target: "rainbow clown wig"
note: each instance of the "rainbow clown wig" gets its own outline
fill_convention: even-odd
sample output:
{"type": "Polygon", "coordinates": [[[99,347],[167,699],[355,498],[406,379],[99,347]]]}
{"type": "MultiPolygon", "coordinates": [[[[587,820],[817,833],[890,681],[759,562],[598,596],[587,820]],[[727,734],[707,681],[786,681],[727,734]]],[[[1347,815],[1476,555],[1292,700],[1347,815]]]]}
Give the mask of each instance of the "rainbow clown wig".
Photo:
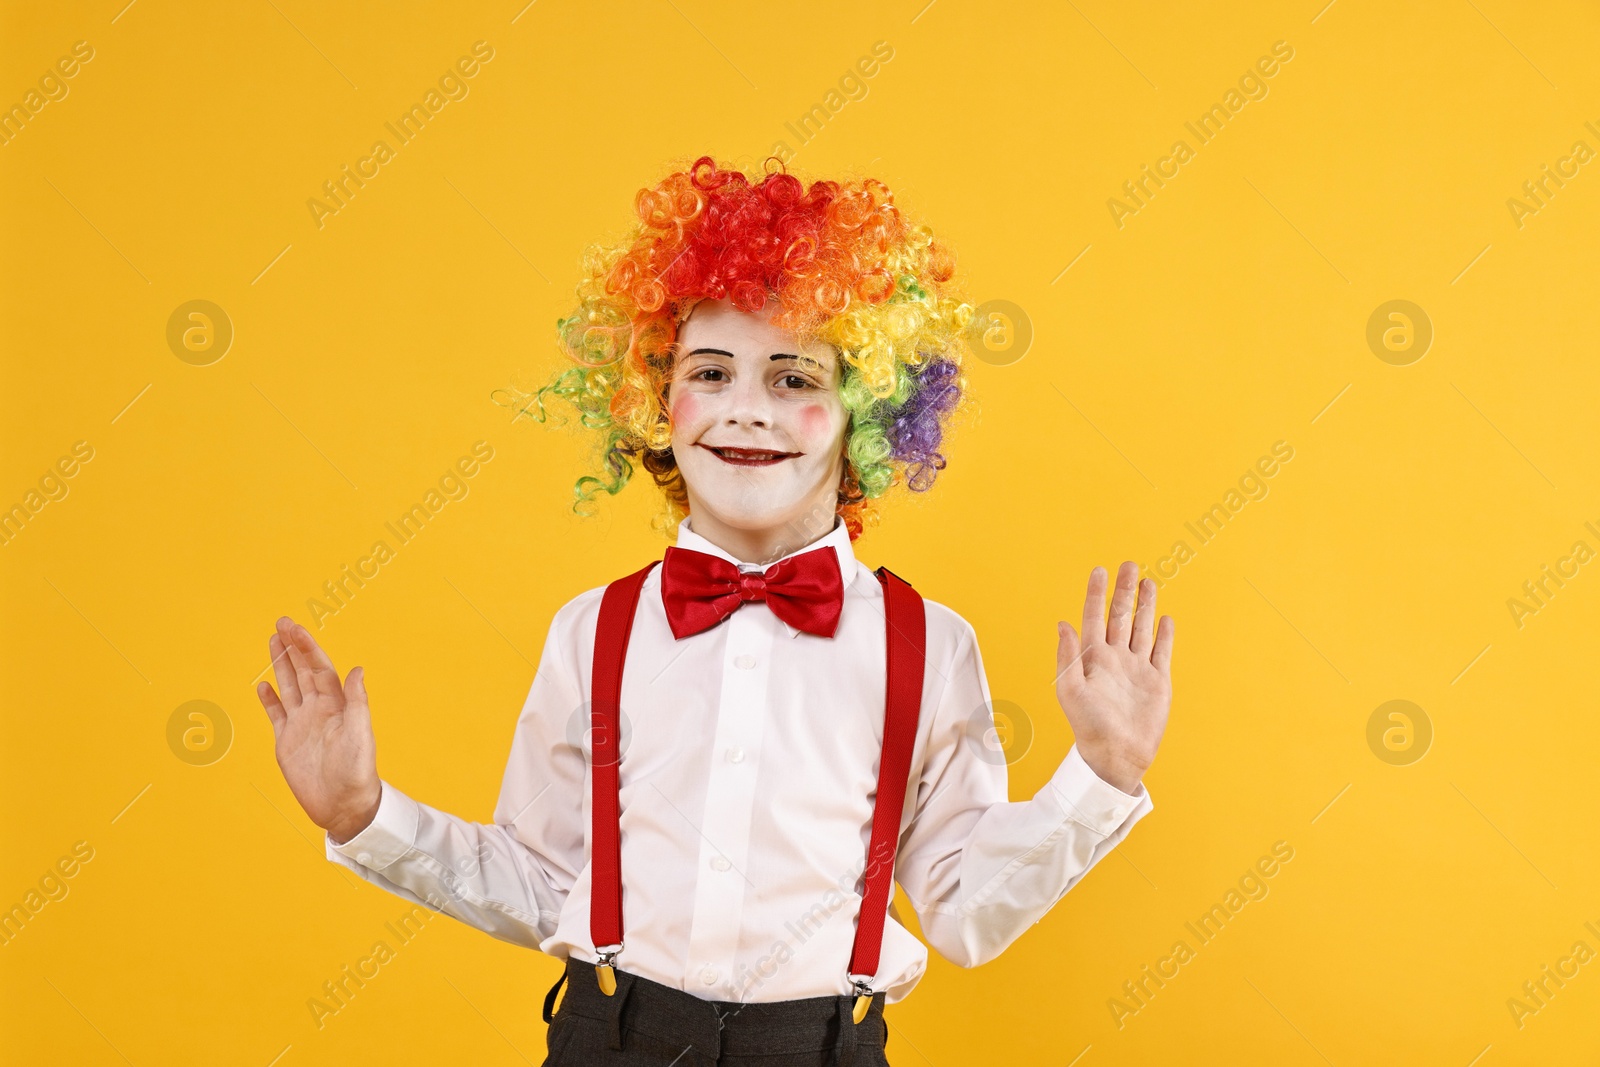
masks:
{"type": "Polygon", "coordinates": [[[666,390],[673,374],[678,329],[700,299],[727,299],[739,310],[758,312],[774,299],[773,325],[834,346],[841,356],[840,397],[848,416],[837,508],[853,540],[878,518],[871,505],[897,484],[924,493],[947,462],[939,450],[947,428],[967,394],[961,363],[975,309],[956,292],[954,255],[926,227],[904,217],[887,186],[874,179],[812,182],[807,188],[771,156],[758,177],[720,166],[708,155],[635,195],[637,222],[624,242],[592,245],[585,253],[575,309],[557,323],[566,366],[535,393],[517,392],[518,410],[545,421],[545,397],[558,397],[576,407],[583,428],[598,432],[600,476],[584,476],[575,483],[576,512],[601,490],[614,495],[629,481],[637,458],[664,492],[663,533],[690,512],[685,485],[671,450],[666,390]]]}

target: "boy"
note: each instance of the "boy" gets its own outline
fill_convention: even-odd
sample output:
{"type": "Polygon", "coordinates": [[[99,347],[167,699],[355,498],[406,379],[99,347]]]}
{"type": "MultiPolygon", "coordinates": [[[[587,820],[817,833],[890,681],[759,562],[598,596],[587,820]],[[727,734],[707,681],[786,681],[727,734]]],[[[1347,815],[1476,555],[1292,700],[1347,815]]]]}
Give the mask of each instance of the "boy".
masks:
{"type": "Polygon", "coordinates": [[[276,733],[276,755],[294,796],[328,836],[328,857],[391,892],[567,962],[545,1002],[550,1064],[886,1065],[883,1005],[907,996],[926,969],[926,950],[889,909],[891,875],[917,911],[925,939],[950,960],[971,968],[995,957],[1040,918],[1153,807],[1140,778],[1155,756],[1170,705],[1171,617],[1155,622],[1155,586],[1124,562],[1106,615],[1107,572],[1091,571],[1080,634],[1059,623],[1057,694],[1077,739],[1052,779],[1031,801],[1007,803],[1005,758],[984,742],[992,726],[988,687],[972,627],[889,572],[858,563],[851,546],[892,484],[924,492],[945,462],[937,447],[965,386],[956,369],[971,309],[953,294],[953,259],[925,227],[909,225],[879,182],[801,184],[784,172],[756,183],[704,157],[638,196],[640,224],[628,246],[592,251],[578,309],[560,327],[573,366],[539,393],[570,399],[603,437],[606,479],[582,478],[577,494],[621,490],[637,457],[660,486],[678,537],[661,562],[571,599],[555,615],[515,734],[493,825],[471,823],[415,801],[379,778],[362,668],[343,680],[305,629],[282,617],[270,642],[280,696],[265,682],[258,691],[276,733]]]}

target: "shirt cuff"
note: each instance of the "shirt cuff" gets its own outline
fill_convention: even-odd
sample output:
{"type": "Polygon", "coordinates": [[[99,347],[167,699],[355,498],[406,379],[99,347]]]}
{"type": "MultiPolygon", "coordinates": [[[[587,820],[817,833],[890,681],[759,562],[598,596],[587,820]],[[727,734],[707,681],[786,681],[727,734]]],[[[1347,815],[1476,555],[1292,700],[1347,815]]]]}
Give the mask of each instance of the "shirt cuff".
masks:
{"type": "Polygon", "coordinates": [[[325,834],[325,845],[330,858],[337,853],[371,870],[383,870],[413,849],[420,818],[418,803],[385,781],[381,781],[380,805],[372,822],[360,832],[342,844],[335,843],[330,834],[325,834]]]}
{"type": "Polygon", "coordinates": [[[1083,758],[1074,744],[1048,784],[1068,817],[1101,835],[1107,835],[1123,823],[1131,811],[1148,796],[1141,781],[1135,794],[1128,794],[1100,778],[1083,758]]]}

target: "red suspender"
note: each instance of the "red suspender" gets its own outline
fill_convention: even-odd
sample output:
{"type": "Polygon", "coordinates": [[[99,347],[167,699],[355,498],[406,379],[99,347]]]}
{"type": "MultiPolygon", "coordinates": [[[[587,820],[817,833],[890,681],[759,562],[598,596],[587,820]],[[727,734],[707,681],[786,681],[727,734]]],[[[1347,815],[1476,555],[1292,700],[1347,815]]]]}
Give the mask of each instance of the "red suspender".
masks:
{"type": "Polygon", "coordinates": [[[874,572],[883,586],[886,623],[886,703],[884,732],[865,877],[865,888],[848,973],[858,993],[854,1016],[858,1023],[870,1007],[873,992],[869,984],[878,970],[881,943],[893,884],[893,869],[898,847],[902,810],[920,711],[925,659],[925,612],[921,596],[901,578],[881,566],[874,572]]]}
{"type": "MultiPolygon", "coordinates": [[[[874,572],[884,589],[886,629],[886,682],[885,723],[862,903],[848,973],[857,994],[854,1017],[858,1023],[870,1007],[893,880],[903,806],[920,712],[925,659],[925,612],[922,598],[907,582],[881,566],[874,572]]],[[[600,959],[597,965],[600,988],[609,995],[615,992],[614,959],[622,944],[618,754],[621,679],[629,637],[643,581],[658,560],[609,585],[603,596],[597,625],[591,689],[592,768],[591,937],[600,959]]]]}
{"type": "Polygon", "coordinates": [[[621,679],[633,620],[643,581],[658,561],[653,561],[636,572],[609,584],[603,596],[596,630],[591,689],[591,794],[592,798],[591,865],[591,938],[600,956],[599,983],[608,996],[616,990],[612,962],[622,943],[623,924],[621,907],[619,761],[621,679]]]}

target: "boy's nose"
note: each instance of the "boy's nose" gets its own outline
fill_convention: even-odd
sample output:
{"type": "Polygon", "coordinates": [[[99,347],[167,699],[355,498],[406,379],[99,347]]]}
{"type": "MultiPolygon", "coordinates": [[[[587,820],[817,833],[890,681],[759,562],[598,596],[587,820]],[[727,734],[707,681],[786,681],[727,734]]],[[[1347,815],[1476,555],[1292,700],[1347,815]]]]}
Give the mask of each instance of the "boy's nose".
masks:
{"type": "Polygon", "coordinates": [[[770,427],[772,414],[770,398],[761,382],[747,377],[736,384],[732,394],[728,422],[742,425],[758,425],[770,427]]]}

